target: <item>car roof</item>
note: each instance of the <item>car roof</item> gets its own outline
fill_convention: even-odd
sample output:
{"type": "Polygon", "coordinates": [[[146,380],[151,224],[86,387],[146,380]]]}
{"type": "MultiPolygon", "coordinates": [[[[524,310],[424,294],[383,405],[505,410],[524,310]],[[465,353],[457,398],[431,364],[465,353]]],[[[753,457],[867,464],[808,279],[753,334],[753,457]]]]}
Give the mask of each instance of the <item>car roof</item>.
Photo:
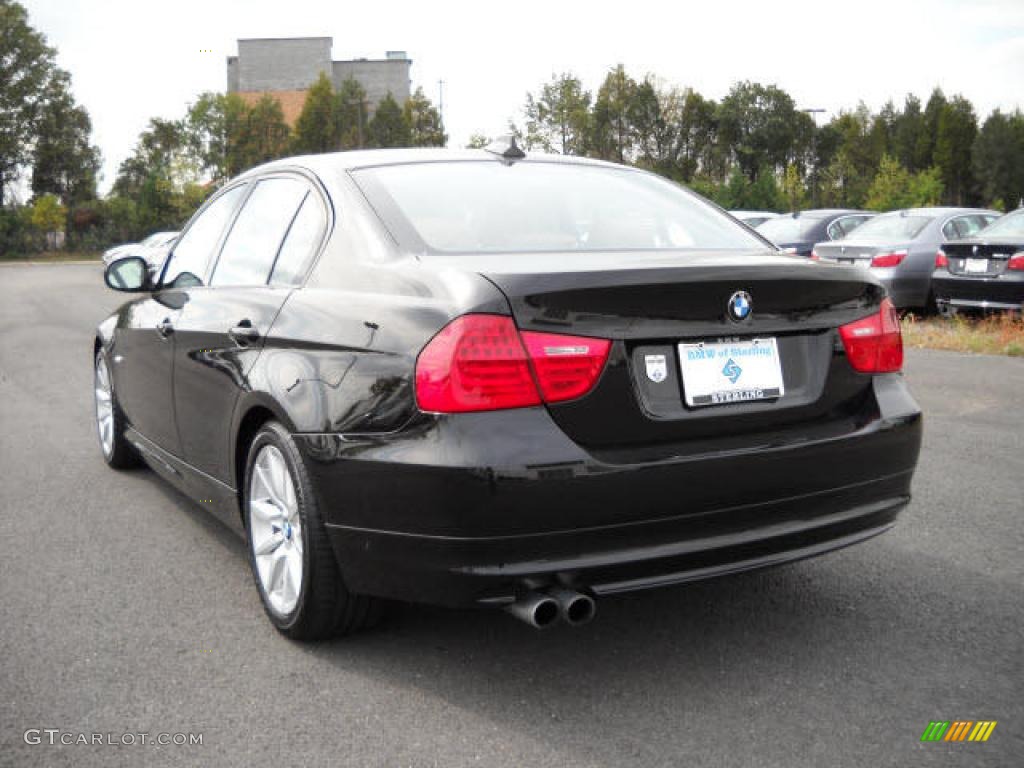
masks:
{"type": "Polygon", "coordinates": [[[951,215],[961,213],[985,213],[998,214],[998,212],[989,209],[958,207],[920,207],[890,211],[880,215],[888,216],[901,215],[915,215],[936,216],[951,215]]]}
{"type": "MultiPolygon", "coordinates": [[[[485,150],[430,148],[410,148],[406,149],[382,149],[358,150],[283,158],[252,169],[238,178],[267,172],[276,168],[301,167],[318,174],[354,170],[362,168],[419,163],[442,162],[479,161],[487,160],[501,162],[501,156],[485,150]]],[[[580,165],[635,170],[639,169],[594,159],[537,152],[528,152],[525,158],[514,162],[540,162],[571,165],[580,165]]]]}

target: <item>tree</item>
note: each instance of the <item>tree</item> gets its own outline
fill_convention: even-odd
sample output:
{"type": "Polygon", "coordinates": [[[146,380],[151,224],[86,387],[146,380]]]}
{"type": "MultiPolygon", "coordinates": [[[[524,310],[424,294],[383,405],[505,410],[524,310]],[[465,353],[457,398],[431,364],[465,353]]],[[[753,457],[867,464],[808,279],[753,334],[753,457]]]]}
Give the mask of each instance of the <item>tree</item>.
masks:
{"type": "Polygon", "coordinates": [[[979,184],[983,202],[988,205],[1000,200],[1014,207],[1024,196],[1024,115],[1019,110],[1009,115],[1004,114],[997,109],[987,118],[975,140],[972,150],[972,167],[979,184]]]}
{"type": "Polygon", "coordinates": [[[478,133],[474,133],[470,137],[466,147],[468,149],[481,149],[487,146],[491,140],[485,135],[478,133]]]}
{"type": "Polygon", "coordinates": [[[935,138],[933,161],[941,170],[946,192],[945,196],[948,202],[958,205],[967,204],[974,201],[974,181],[971,165],[971,151],[978,132],[976,116],[973,107],[969,101],[958,95],[946,102],[939,116],[935,138]]]}
{"type": "Polygon", "coordinates": [[[787,167],[782,180],[781,194],[785,201],[787,210],[794,212],[804,209],[807,204],[807,195],[805,186],[796,165],[791,163],[787,167]]]}
{"type": "Polygon", "coordinates": [[[637,82],[627,75],[621,63],[608,73],[598,92],[592,114],[589,150],[599,158],[623,163],[632,160],[634,133],[630,120],[630,113],[637,86],[637,82]]]}
{"type": "Polygon", "coordinates": [[[291,132],[284,117],[280,102],[269,94],[265,94],[250,108],[245,111],[232,144],[234,157],[239,165],[239,170],[255,166],[288,155],[291,132]]]}
{"type": "Polygon", "coordinates": [[[58,234],[64,232],[67,213],[66,209],[54,194],[45,194],[36,198],[32,206],[30,218],[32,224],[38,231],[46,236],[48,247],[52,249],[58,247],[60,240],[58,234]]]}
{"type": "Polygon", "coordinates": [[[404,118],[402,110],[389,92],[379,103],[373,117],[368,125],[368,133],[370,146],[383,148],[394,147],[408,147],[411,143],[411,137],[409,127],[404,118]]]}
{"type": "Polygon", "coordinates": [[[77,105],[70,91],[70,77],[62,70],[55,70],[47,86],[42,99],[36,129],[36,138],[32,153],[32,169],[31,188],[36,196],[52,193],[68,206],[95,198],[97,177],[100,166],[100,154],[98,149],[90,143],[91,121],[85,109],[77,105]]]}
{"type": "Polygon", "coordinates": [[[862,102],[854,112],[842,112],[832,120],[823,139],[835,142],[835,150],[832,160],[822,173],[821,204],[855,208],[863,205],[880,162],[880,156],[875,154],[876,148],[871,138],[872,115],[862,102]]]}
{"type": "Polygon", "coordinates": [[[946,99],[941,89],[936,87],[930,96],[925,108],[922,119],[923,129],[919,135],[915,161],[915,165],[920,168],[933,166],[934,162],[934,153],[939,121],[946,104],[946,99]]]}
{"type": "Polygon", "coordinates": [[[403,115],[410,132],[410,145],[416,147],[442,147],[446,146],[448,138],[444,131],[441,115],[424,93],[422,89],[418,87],[412,95],[408,98],[403,106],[403,115]]]}
{"type": "Polygon", "coordinates": [[[54,51],[47,45],[44,37],[29,25],[27,13],[22,5],[11,0],[0,0],[0,208],[4,204],[8,186],[17,179],[19,168],[29,161],[40,111],[54,67],[54,51]]]}
{"type": "Polygon", "coordinates": [[[900,164],[911,172],[915,172],[927,166],[927,159],[919,156],[919,151],[925,126],[920,100],[912,94],[907,94],[902,111],[897,115],[893,140],[893,152],[895,157],[900,164]]]}
{"type": "Polygon", "coordinates": [[[185,122],[188,144],[201,169],[216,182],[221,182],[237,174],[247,166],[240,154],[238,143],[249,109],[244,100],[236,93],[223,94],[207,92],[201,94],[189,108],[185,122]]]}
{"type": "Polygon", "coordinates": [[[335,99],[336,127],[340,149],[351,149],[362,148],[367,145],[367,95],[361,84],[350,76],[342,84],[335,99]]]}
{"type": "Polygon", "coordinates": [[[583,89],[581,81],[570,72],[552,76],[550,81],[542,86],[537,98],[528,93],[524,113],[526,120],[526,146],[529,150],[535,148],[567,155],[583,155],[586,151],[587,134],[590,118],[591,93],[583,89]]]}
{"type": "Polygon", "coordinates": [[[765,86],[747,81],[735,84],[719,105],[718,122],[720,139],[748,178],[753,181],[763,167],[774,171],[783,168],[800,153],[796,148],[800,115],[809,120],[808,116],[797,111],[793,99],[786,92],[774,86],[765,86]]]}
{"type": "Polygon", "coordinates": [[[868,191],[865,207],[872,210],[885,211],[905,208],[935,205],[939,203],[943,190],[939,169],[933,168],[912,175],[893,157],[887,154],[881,158],[878,171],[868,191]]]}
{"type": "Polygon", "coordinates": [[[307,91],[303,108],[295,124],[294,147],[295,152],[312,154],[336,151],[339,147],[339,136],[336,100],[332,85],[326,74],[321,72],[318,78],[307,91]]]}

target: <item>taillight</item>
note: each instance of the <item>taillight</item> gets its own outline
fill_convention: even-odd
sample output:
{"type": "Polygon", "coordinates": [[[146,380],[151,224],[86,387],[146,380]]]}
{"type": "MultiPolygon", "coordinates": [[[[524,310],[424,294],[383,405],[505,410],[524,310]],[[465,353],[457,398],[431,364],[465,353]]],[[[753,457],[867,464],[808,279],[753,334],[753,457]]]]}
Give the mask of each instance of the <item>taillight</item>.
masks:
{"type": "Polygon", "coordinates": [[[881,301],[879,312],[875,314],[840,327],[839,332],[850,364],[857,371],[865,373],[876,373],[897,372],[901,370],[903,359],[903,349],[899,315],[891,300],[887,297],[881,301]]]}
{"type": "Polygon", "coordinates": [[[609,340],[524,331],[522,335],[536,376],[542,398],[548,403],[573,399],[587,393],[593,386],[604,367],[611,345],[609,340]]]}
{"type": "Polygon", "coordinates": [[[809,256],[810,260],[820,260],[820,256],[815,252],[817,251],[812,250],[809,256]]]}
{"type": "Polygon", "coordinates": [[[611,344],[609,340],[533,332],[519,333],[511,317],[472,313],[455,319],[432,338],[417,358],[415,379],[417,405],[424,411],[446,413],[494,410],[524,407],[576,398],[586,393],[594,386],[605,364],[611,344]]]}
{"type": "Polygon", "coordinates": [[[948,269],[948,258],[946,254],[940,249],[936,254],[934,264],[934,268],[939,269],[939,268],[948,269]]]}
{"type": "Polygon", "coordinates": [[[869,266],[873,267],[894,267],[900,264],[907,255],[907,251],[896,251],[888,253],[874,255],[869,266]]]}
{"type": "Polygon", "coordinates": [[[1024,251],[1018,252],[1012,255],[1007,264],[1007,270],[1024,271],[1024,251]]]}

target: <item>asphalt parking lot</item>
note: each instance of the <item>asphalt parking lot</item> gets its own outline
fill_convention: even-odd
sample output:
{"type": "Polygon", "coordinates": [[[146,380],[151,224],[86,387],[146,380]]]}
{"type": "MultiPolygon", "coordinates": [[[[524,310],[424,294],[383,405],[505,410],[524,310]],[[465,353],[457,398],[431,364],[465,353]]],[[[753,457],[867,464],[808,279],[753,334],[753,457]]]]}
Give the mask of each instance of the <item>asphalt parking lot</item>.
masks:
{"type": "Polygon", "coordinates": [[[295,645],[276,634],[262,613],[240,540],[146,470],[115,474],[102,463],[94,435],[90,357],[93,328],[122,298],[103,287],[98,266],[0,266],[0,650],[0,765],[248,765],[459,766],[1017,766],[1024,756],[1024,360],[909,351],[906,373],[926,415],[925,442],[912,502],[894,532],[842,552],[769,571],[603,600],[592,625],[536,632],[504,615],[402,606],[374,631],[319,647],[295,645]],[[202,733],[202,746],[25,745],[25,730],[50,728],[73,733],[202,733]],[[919,742],[930,720],[998,720],[987,744],[919,742]]]}

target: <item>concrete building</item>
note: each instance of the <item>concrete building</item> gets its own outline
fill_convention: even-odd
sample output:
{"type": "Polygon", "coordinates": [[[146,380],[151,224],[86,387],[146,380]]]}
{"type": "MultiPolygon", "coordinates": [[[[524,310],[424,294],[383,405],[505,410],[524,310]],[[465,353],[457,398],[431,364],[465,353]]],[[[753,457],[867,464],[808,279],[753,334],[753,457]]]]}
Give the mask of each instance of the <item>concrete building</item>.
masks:
{"type": "Polygon", "coordinates": [[[329,37],[310,37],[306,38],[263,38],[238,40],[238,55],[227,57],[227,91],[238,94],[251,104],[267,92],[277,98],[289,124],[294,124],[304,104],[306,91],[322,72],[328,74],[336,90],[349,77],[356,79],[367,93],[368,110],[371,114],[380,100],[389,92],[400,105],[409,97],[411,61],[404,51],[388,51],[385,59],[332,60],[333,40],[329,37]]]}

